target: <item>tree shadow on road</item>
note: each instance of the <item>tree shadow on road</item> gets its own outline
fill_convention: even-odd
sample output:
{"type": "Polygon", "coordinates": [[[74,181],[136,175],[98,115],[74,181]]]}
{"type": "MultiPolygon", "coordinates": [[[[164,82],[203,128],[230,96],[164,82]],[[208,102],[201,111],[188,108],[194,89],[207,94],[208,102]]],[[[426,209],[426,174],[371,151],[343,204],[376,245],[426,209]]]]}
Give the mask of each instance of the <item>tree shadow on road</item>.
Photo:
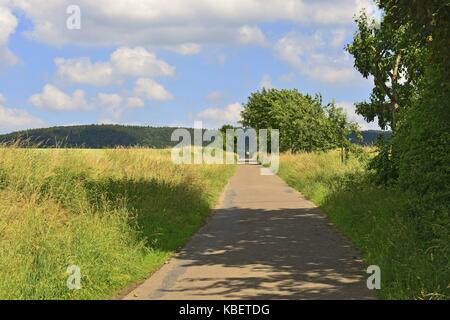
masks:
{"type": "Polygon", "coordinates": [[[210,220],[179,254],[177,260],[181,264],[176,272],[177,276],[166,282],[164,287],[158,291],[161,296],[166,295],[170,298],[185,295],[195,299],[208,299],[212,297],[228,299],[359,299],[374,298],[373,293],[368,290],[366,286],[364,267],[358,259],[359,255],[348,240],[335,229],[319,209],[311,208],[268,210],[233,208],[217,210],[210,220]]]}

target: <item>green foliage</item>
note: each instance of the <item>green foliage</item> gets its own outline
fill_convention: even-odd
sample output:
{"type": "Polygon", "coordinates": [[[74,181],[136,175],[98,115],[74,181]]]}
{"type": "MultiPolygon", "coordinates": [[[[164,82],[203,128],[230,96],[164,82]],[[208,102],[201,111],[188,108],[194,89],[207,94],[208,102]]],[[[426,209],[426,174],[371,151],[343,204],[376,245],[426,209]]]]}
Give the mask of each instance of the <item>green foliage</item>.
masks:
{"type": "Polygon", "coordinates": [[[437,198],[426,199],[401,188],[396,185],[381,187],[373,184],[369,173],[365,168],[369,155],[366,151],[365,161],[351,156],[345,167],[341,165],[338,151],[323,153],[313,153],[293,155],[285,155],[281,156],[280,176],[290,185],[295,188],[322,208],[339,229],[352,240],[363,254],[364,262],[368,265],[379,265],[382,271],[380,297],[386,299],[450,299],[450,238],[448,232],[450,228],[450,218],[443,202],[437,198]]]}
{"type": "Polygon", "coordinates": [[[349,124],[344,113],[332,103],[327,106],[322,106],[322,99],[320,95],[313,97],[301,94],[300,91],[284,89],[280,90],[274,89],[264,90],[251,94],[242,113],[243,120],[242,124],[247,127],[251,127],[255,129],[280,129],[280,149],[282,152],[287,151],[296,152],[303,151],[326,150],[337,147],[348,148],[350,134],[354,134],[355,137],[360,137],[356,124],[349,124]]]}
{"type": "Polygon", "coordinates": [[[233,151],[233,152],[237,153],[237,136],[233,134],[233,138],[229,140],[227,138],[227,130],[228,132],[232,132],[234,133],[236,128],[231,125],[223,125],[220,130],[221,136],[222,134],[223,144],[223,149],[226,150],[228,149],[233,151]]]}
{"type": "Polygon", "coordinates": [[[399,27],[395,27],[383,20],[379,23],[368,18],[364,11],[355,19],[358,29],[354,36],[353,42],[347,46],[347,50],[355,59],[355,68],[366,78],[372,76],[375,84],[369,102],[361,102],[356,104],[357,112],[363,116],[369,122],[373,122],[377,116],[380,127],[384,129],[390,127],[395,131],[402,109],[407,108],[415,96],[416,88],[416,83],[420,78],[424,68],[420,62],[424,55],[424,50],[415,42],[409,40],[410,25],[406,24],[399,27]]]}
{"type": "Polygon", "coordinates": [[[364,76],[373,75],[376,81],[371,101],[358,106],[358,112],[370,120],[378,115],[381,125],[392,123],[393,117],[389,118],[389,109],[382,104],[397,97],[399,107],[396,111],[397,123],[393,126],[394,134],[391,143],[380,143],[377,157],[372,160],[370,167],[376,171],[376,181],[386,184],[396,180],[397,187],[412,193],[407,202],[398,209],[403,213],[402,219],[408,223],[410,231],[416,244],[411,254],[417,261],[421,261],[422,268],[414,268],[419,262],[410,262],[408,267],[412,266],[415,273],[410,275],[409,290],[416,292],[418,286],[424,288],[416,297],[433,298],[448,297],[450,261],[450,185],[450,172],[449,168],[450,160],[450,62],[450,3],[446,0],[380,0],[380,6],[385,12],[380,26],[369,22],[364,15],[357,19],[358,29],[353,42],[348,48],[355,58],[355,66],[364,76]],[[403,83],[391,87],[390,97],[386,88],[386,74],[392,77],[393,56],[400,57],[400,66],[405,79],[403,83]]]}
{"type": "Polygon", "coordinates": [[[377,153],[369,163],[368,166],[369,169],[374,171],[373,179],[378,185],[386,184],[386,185],[394,183],[398,177],[398,159],[395,159],[392,147],[392,141],[387,141],[381,138],[377,141],[377,153]]]}
{"type": "Polygon", "coordinates": [[[391,145],[382,144],[379,150],[380,154],[374,160],[371,167],[377,170],[379,181],[389,182],[397,179],[401,186],[422,195],[437,193],[441,194],[440,199],[448,204],[448,195],[450,140],[449,112],[450,94],[450,65],[448,57],[450,56],[450,3],[445,0],[408,1],[404,0],[380,0],[380,7],[385,11],[380,24],[368,20],[364,13],[356,19],[358,30],[351,45],[347,49],[355,58],[355,67],[366,77],[373,76],[375,80],[371,101],[358,105],[357,111],[368,120],[373,120],[377,115],[381,126],[392,125],[394,138],[391,145]],[[395,75],[395,69],[404,78],[401,83],[395,75]]]}
{"type": "MultiPolygon", "coordinates": [[[[0,135],[0,143],[13,144],[20,146],[25,146],[49,148],[59,147],[60,148],[97,148],[132,147],[136,146],[154,148],[163,148],[172,147],[179,142],[172,142],[171,139],[172,132],[177,128],[165,127],[158,128],[154,127],[122,126],[118,125],[85,125],[83,126],[57,127],[41,129],[36,129],[18,132],[5,135],[0,135]]],[[[188,129],[191,133],[193,136],[193,129],[188,129]]]]}

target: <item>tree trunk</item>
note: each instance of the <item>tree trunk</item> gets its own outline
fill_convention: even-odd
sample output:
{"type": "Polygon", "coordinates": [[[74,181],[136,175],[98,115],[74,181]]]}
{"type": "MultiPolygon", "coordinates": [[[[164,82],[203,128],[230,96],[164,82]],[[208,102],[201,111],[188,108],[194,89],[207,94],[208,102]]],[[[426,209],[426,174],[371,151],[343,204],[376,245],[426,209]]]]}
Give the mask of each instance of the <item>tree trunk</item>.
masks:
{"type": "Polygon", "coordinates": [[[399,105],[398,104],[397,88],[399,72],[399,69],[402,57],[401,54],[397,54],[393,70],[392,79],[391,77],[392,85],[392,92],[391,107],[392,117],[391,128],[393,132],[395,131],[397,124],[397,113],[399,105]]]}

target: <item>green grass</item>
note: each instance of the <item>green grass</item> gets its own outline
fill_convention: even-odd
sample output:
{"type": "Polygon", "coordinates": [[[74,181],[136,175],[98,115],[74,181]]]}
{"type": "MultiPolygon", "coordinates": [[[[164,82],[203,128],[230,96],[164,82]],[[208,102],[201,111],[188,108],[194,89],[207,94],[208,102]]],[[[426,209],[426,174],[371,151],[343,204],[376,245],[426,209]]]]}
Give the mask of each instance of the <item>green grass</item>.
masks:
{"type": "MultiPolygon", "coordinates": [[[[382,288],[378,293],[381,299],[450,299],[450,258],[447,254],[449,243],[438,242],[435,245],[435,239],[423,237],[418,224],[422,222],[413,218],[415,209],[411,204],[420,203],[420,199],[412,194],[394,187],[386,188],[377,187],[371,183],[363,161],[353,158],[344,166],[340,161],[340,155],[338,151],[325,153],[314,153],[282,156],[279,175],[290,185],[298,190],[322,208],[341,231],[351,239],[360,250],[367,265],[380,265],[382,276],[382,288]]],[[[442,226],[448,225],[448,219],[446,223],[436,221],[433,223],[442,226]]]]}
{"type": "Polygon", "coordinates": [[[100,299],[114,297],[121,289],[151,274],[200,227],[234,170],[234,166],[212,165],[173,165],[170,159],[170,150],[130,149],[100,150],[56,150],[0,148],[0,299],[100,299]],[[66,269],[70,265],[80,266],[82,276],[82,290],[68,290],[66,269]]]}

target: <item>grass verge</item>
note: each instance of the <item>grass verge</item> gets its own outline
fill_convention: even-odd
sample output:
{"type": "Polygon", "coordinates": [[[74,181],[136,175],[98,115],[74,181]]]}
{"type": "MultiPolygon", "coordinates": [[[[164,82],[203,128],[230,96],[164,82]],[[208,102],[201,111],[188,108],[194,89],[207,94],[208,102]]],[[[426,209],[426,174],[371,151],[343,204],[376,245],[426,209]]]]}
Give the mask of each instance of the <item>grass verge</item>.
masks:
{"type": "MultiPolygon", "coordinates": [[[[395,187],[385,188],[377,187],[371,183],[365,168],[365,161],[351,158],[346,165],[341,164],[339,152],[313,153],[282,156],[279,175],[289,184],[322,208],[330,218],[355,244],[360,250],[367,265],[380,265],[382,276],[382,288],[378,293],[381,299],[450,299],[450,258],[448,252],[449,243],[438,242],[432,237],[424,237],[420,230],[424,228],[423,220],[414,218],[415,210],[414,204],[422,202],[418,196],[395,187]]],[[[448,218],[445,223],[441,221],[433,221],[434,226],[448,226],[448,218]]]]}

